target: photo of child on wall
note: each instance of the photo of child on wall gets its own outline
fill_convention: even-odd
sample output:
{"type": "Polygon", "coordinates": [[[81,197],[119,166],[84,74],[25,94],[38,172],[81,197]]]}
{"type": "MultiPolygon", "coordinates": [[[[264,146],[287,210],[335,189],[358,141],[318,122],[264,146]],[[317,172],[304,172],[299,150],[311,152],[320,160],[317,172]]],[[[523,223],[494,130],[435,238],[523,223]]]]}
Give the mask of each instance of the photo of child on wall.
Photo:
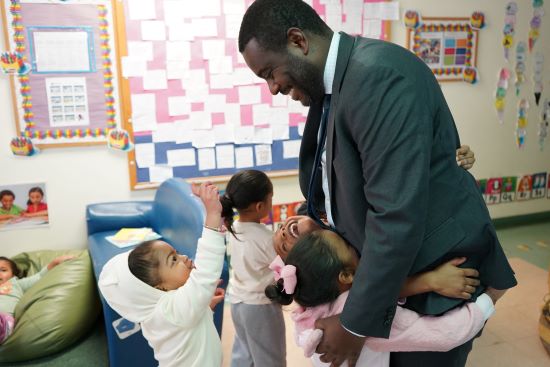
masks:
{"type": "Polygon", "coordinates": [[[22,184],[0,185],[0,231],[30,228],[39,228],[48,226],[49,221],[49,217],[46,193],[46,187],[45,183],[30,183],[26,184],[22,184]]]}

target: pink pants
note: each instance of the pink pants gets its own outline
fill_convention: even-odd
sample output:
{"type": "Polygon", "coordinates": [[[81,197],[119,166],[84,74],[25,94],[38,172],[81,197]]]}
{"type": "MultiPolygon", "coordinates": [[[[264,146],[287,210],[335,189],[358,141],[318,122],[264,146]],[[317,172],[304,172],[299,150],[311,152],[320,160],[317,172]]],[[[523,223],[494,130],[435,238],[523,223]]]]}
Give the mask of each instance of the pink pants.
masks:
{"type": "Polygon", "coordinates": [[[0,344],[1,344],[10,336],[13,331],[15,323],[15,319],[14,318],[11,314],[5,313],[0,312],[0,344]]]}

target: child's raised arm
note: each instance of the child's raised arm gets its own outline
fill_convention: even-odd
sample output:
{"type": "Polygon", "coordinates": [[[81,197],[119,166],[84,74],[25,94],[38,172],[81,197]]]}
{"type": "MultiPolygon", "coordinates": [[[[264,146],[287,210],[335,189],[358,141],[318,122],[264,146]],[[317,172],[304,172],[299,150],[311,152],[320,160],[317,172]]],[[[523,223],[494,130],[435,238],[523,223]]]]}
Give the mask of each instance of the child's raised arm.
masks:
{"type": "Polygon", "coordinates": [[[475,288],[481,283],[476,278],[480,275],[476,269],[468,268],[459,268],[458,266],[466,261],[465,257],[453,259],[443,264],[431,271],[423,273],[407,278],[401,290],[400,297],[403,298],[414,295],[429,292],[435,292],[447,297],[454,298],[471,299],[471,293],[475,293],[475,288]]]}

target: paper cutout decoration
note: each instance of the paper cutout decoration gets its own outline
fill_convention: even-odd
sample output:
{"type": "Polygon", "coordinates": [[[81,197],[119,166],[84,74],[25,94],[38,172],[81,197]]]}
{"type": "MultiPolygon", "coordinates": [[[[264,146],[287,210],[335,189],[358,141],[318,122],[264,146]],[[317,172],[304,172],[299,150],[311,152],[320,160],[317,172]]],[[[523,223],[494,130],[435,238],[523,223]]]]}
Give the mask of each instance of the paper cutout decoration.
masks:
{"type": "Polygon", "coordinates": [[[30,138],[22,137],[16,137],[11,140],[10,147],[14,155],[23,156],[32,156],[41,152],[33,144],[30,138]]]}
{"type": "Polygon", "coordinates": [[[528,40],[529,52],[531,52],[537,39],[539,38],[542,19],[542,17],[544,14],[543,3],[545,2],[542,0],[532,0],[533,12],[533,16],[530,22],[530,28],[528,40]]]}
{"type": "Polygon", "coordinates": [[[517,177],[515,176],[508,176],[502,178],[502,182],[501,203],[511,202],[515,200],[516,194],[516,189],[517,177]]]}
{"type": "Polygon", "coordinates": [[[497,84],[497,88],[495,94],[495,107],[497,112],[497,116],[501,125],[503,122],[504,116],[505,100],[506,94],[508,87],[508,81],[510,77],[510,72],[508,68],[502,67],[499,73],[499,79],[497,84]]]}
{"type": "Polygon", "coordinates": [[[500,203],[501,199],[501,193],[503,184],[502,182],[502,178],[491,178],[487,181],[486,196],[486,200],[485,200],[487,204],[496,204],[500,203]]]}
{"type": "Polygon", "coordinates": [[[537,134],[539,138],[539,147],[541,151],[544,149],[545,142],[548,134],[548,128],[550,120],[550,101],[546,98],[542,107],[541,116],[541,121],[539,125],[538,133],[537,134]]]}
{"type": "Polygon", "coordinates": [[[540,172],[542,173],[537,173],[532,175],[532,185],[531,198],[534,199],[544,198],[546,195],[546,182],[547,176],[546,172],[540,172]]]}
{"type": "Polygon", "coordinates": [[[507,62],[509,58],[509,50],[513,44],[513,38],[515,31],[517,7],[517,3],[512,1],[506,5],[505,14],[503,34],[504,35],[502,43],[504,48],[504,57],[507,62]]]}
{"type": "Polygon", "coordinates": [[[108,147],[115,150],[120,150],[126,152],[130,151],[134,148],[134,144],[130,141],[129,134],[126,130],[120,129],[112,129],[108,134],[108,147]]]}
{"type": "Polygon", "coordinates": [[[535,102],[538,107],[540,99],[543,89],[543,76],[544,56],[541,52],[537,51],[534,57],[533,76],[534,90],[535,102]]]}
{"type": "Polygon", "coordinates": [[[408,10],[405,12],[404,19],[404,23],[407,28],[416,28],[420,25],[421,21],[420,15],[417,11],[413,10],[408,10]]]}
{"type": "Polygon", "coordinates": [[[527,130],[526,132],[527,122],[527,110],[529,107],[528,101],[525,99],[521,99],[518,104],[518,116],[515,135],[516,135],[516,144],[520,149],[524,148],[526,140],[527,130]]]}
{"type": "Polygon", "coordinates": [[[473,67],[468,67],[464,69],[463,74],[463,79],[464,81],[469,83],[474,84],[478,81],[477,76],[477,69],[473,67]]]}
{"type": "Polygon", "coordinates": [[[519,96],[521,87],[525,80],[525,71],[526,49],[526,45],[524,41],[519,41],[516,47],[516,61],[515,72],[516,76],[515,83],[516,96],[519,96]]]}
{"type": "Polygon", "coordinates": [[[484,13],[477,11],[473,13],[472,14],[470,18],[470,23],[472,27],[473,28],[478,29],[482,29],[485,25],[485,20],[484,13]]]}
{"type": "Polygon", "coordinates": [[[30,63],[25,63],[22,55],[16,52],[3,52],[0,57],[0,66],[4,74],[17,75],[21,76],[29,73],[31,69],[30,63]]]}
{"type": "Polygon", "coordinates": [[[532,182],[532,176],[530,175],[523,175],[519,180],[517,190],[516,200],[527,200],[531,198],[532,182]]]}

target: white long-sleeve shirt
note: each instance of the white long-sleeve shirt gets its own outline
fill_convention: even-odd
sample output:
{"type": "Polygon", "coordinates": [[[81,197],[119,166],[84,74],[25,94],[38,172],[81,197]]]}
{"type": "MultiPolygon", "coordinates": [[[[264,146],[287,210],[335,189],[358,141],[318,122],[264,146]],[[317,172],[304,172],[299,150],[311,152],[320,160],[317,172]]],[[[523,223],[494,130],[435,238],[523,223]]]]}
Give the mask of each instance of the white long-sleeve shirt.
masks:
{"type": "Polygon", "coordinates": [[[225,250],[224,235],[206,228],[198,242],[197,253],[194,261],[195,267],[186,283],[176,290],[164,292],[145,284],[131,274],[128,268],[128,253],[118,255],[106,264],[100,276],[99,285],[101,292],[111,307],[123,317],[131,321],[140,323],[144,337],[154,350],[154,354],[161,367],[216,367],[221,366],[222,361],[221,342],[213,322],[213,314],[209,306],[222,270],[225,250]],[[115,260],[119,255],[123,258],[115,260]]]}

